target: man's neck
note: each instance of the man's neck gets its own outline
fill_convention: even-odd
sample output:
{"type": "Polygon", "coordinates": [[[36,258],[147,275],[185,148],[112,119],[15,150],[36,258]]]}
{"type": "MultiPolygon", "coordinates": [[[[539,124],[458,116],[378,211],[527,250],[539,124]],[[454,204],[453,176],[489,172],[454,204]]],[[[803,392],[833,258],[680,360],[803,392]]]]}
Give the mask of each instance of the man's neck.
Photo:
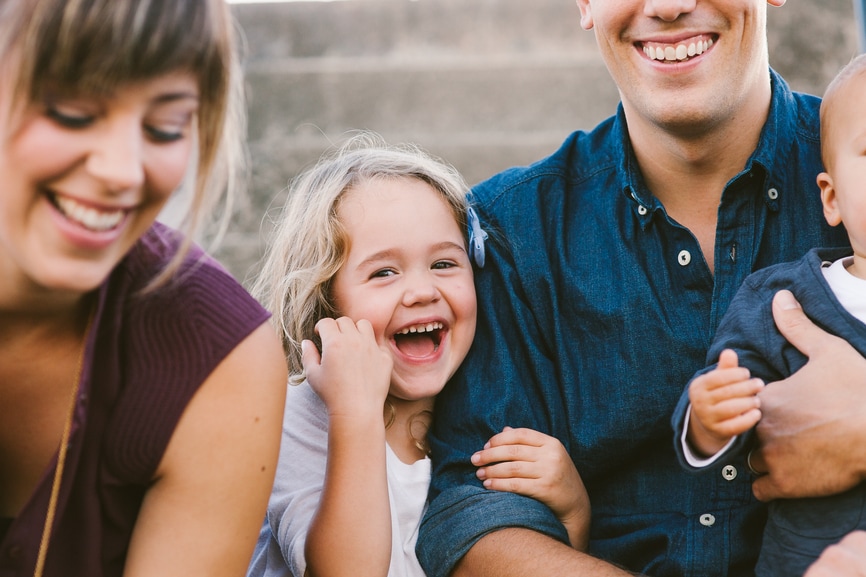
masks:
{"type": "Polygon", "coordinates": [[[712,272],[715,233],[718,209],[725,185],[742,170],[757,147],[760,135],[769,113],[771,94],[769,84],[764,89],[759,90],[737,114],[701,131],[693,129],[673,130],[642,122],[639,116],[634,123],[626,110],[631,142],[646,185],[655,197],[661,202],[669,216],[692,232],[700,243],[706,259],[712,272]]]}

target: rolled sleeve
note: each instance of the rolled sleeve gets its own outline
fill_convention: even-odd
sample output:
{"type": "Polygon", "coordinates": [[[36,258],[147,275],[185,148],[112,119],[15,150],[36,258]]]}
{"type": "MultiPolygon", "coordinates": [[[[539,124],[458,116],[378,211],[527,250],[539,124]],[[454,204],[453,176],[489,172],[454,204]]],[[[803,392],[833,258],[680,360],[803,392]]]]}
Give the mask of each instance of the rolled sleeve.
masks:
{"type": "Polygon", "coordinates": [[[471,485],[462,485],[444,491],[431,503],[420,529],[417,553],[420,562],[428,577],[448,577],[457,563],[479,539],[491,532],[510,527],[529,528],[568,544],[568,536],[563,526],[547,506],[533,499],[512,493],[494,491],[471,485]]]}

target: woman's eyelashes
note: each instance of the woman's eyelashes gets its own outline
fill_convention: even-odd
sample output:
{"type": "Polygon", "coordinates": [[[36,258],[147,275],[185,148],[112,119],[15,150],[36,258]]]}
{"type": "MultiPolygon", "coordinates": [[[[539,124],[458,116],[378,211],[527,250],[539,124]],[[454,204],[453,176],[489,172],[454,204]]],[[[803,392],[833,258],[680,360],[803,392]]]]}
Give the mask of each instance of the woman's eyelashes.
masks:
{"type": "Polygon", "coordinates": [[[78,111],[70,107],[66,107],[59,105],[53,105],[49,104],[46,108],[46,116],[61,126],[66,128],[75,129],[81,129],[89,126],[95,121],[95,115],[90,114],[78,111]]]}
{"type": "Polygon", "coordinates": [[[165,143],[174,142],[183,139],[186,135],[185,126],[181,127],[174,127],[170,128],[150,126],[146,126],[145,129],[150,138],[154,141],[160,143],[165,143]]]}
{"type": "MultiPolygon", "coordinates": [[[[193,114],[184,114],[179,119],[159,120],[144,123],[143,130],[148,139],[157,143],[169,143],[178,141],[185,138],[192,123],[193,114]]],[[[76,107],[49,103],[46,107],[46,116],[62,127],[73,130],[82,130],[91,126],[98,120],[98,115],[81,110],[76,107]]]]}

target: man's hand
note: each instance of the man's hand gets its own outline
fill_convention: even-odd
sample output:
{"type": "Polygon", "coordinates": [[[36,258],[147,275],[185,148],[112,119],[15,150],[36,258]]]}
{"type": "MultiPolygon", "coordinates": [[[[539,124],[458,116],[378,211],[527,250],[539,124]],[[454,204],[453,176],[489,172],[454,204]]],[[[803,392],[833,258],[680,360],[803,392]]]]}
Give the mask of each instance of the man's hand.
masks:
{"type": "Polygon", "coordinates": [[[866,360],[847,342],[820,329],[809,320],[789,291],[781,291],[775,295],[773,303],[774,319],[780,331],[786,339],[809,358],[806,365],[783,381],[769,384],[759,394],[763,416],[756,429],[761,447],[751,455],[751,463],[756,470],[769,472],[753,482],[753,491],[758,500],[767,501],[778,498],[794,498],[835,494],[853,487],[866,477],[866,360]]]}

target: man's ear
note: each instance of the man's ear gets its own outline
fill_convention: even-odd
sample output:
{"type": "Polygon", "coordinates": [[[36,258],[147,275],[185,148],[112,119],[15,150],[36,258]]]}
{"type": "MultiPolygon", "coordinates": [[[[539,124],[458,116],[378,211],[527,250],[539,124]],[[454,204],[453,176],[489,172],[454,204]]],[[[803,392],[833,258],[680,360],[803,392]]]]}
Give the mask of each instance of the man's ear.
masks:
{"type": "Polygon", "coordinates": [[[836,226],[841,223],[842,219],[838,206],[836,191],[833,185],[832,177],[826,172],[822,172],[817,177],[817,183],[821,190],[821,198],[823,206],[823,210],[826,221],[832,226],[836,226]]]}
{"type": "Polygon", "coordinates": [[[593,22],[591,12],[591,5],[590,0],[576,0],[576,2],[581,14],[580,23],[581,27],[585,30],[589,30],[593,28],[593,22]]]}

